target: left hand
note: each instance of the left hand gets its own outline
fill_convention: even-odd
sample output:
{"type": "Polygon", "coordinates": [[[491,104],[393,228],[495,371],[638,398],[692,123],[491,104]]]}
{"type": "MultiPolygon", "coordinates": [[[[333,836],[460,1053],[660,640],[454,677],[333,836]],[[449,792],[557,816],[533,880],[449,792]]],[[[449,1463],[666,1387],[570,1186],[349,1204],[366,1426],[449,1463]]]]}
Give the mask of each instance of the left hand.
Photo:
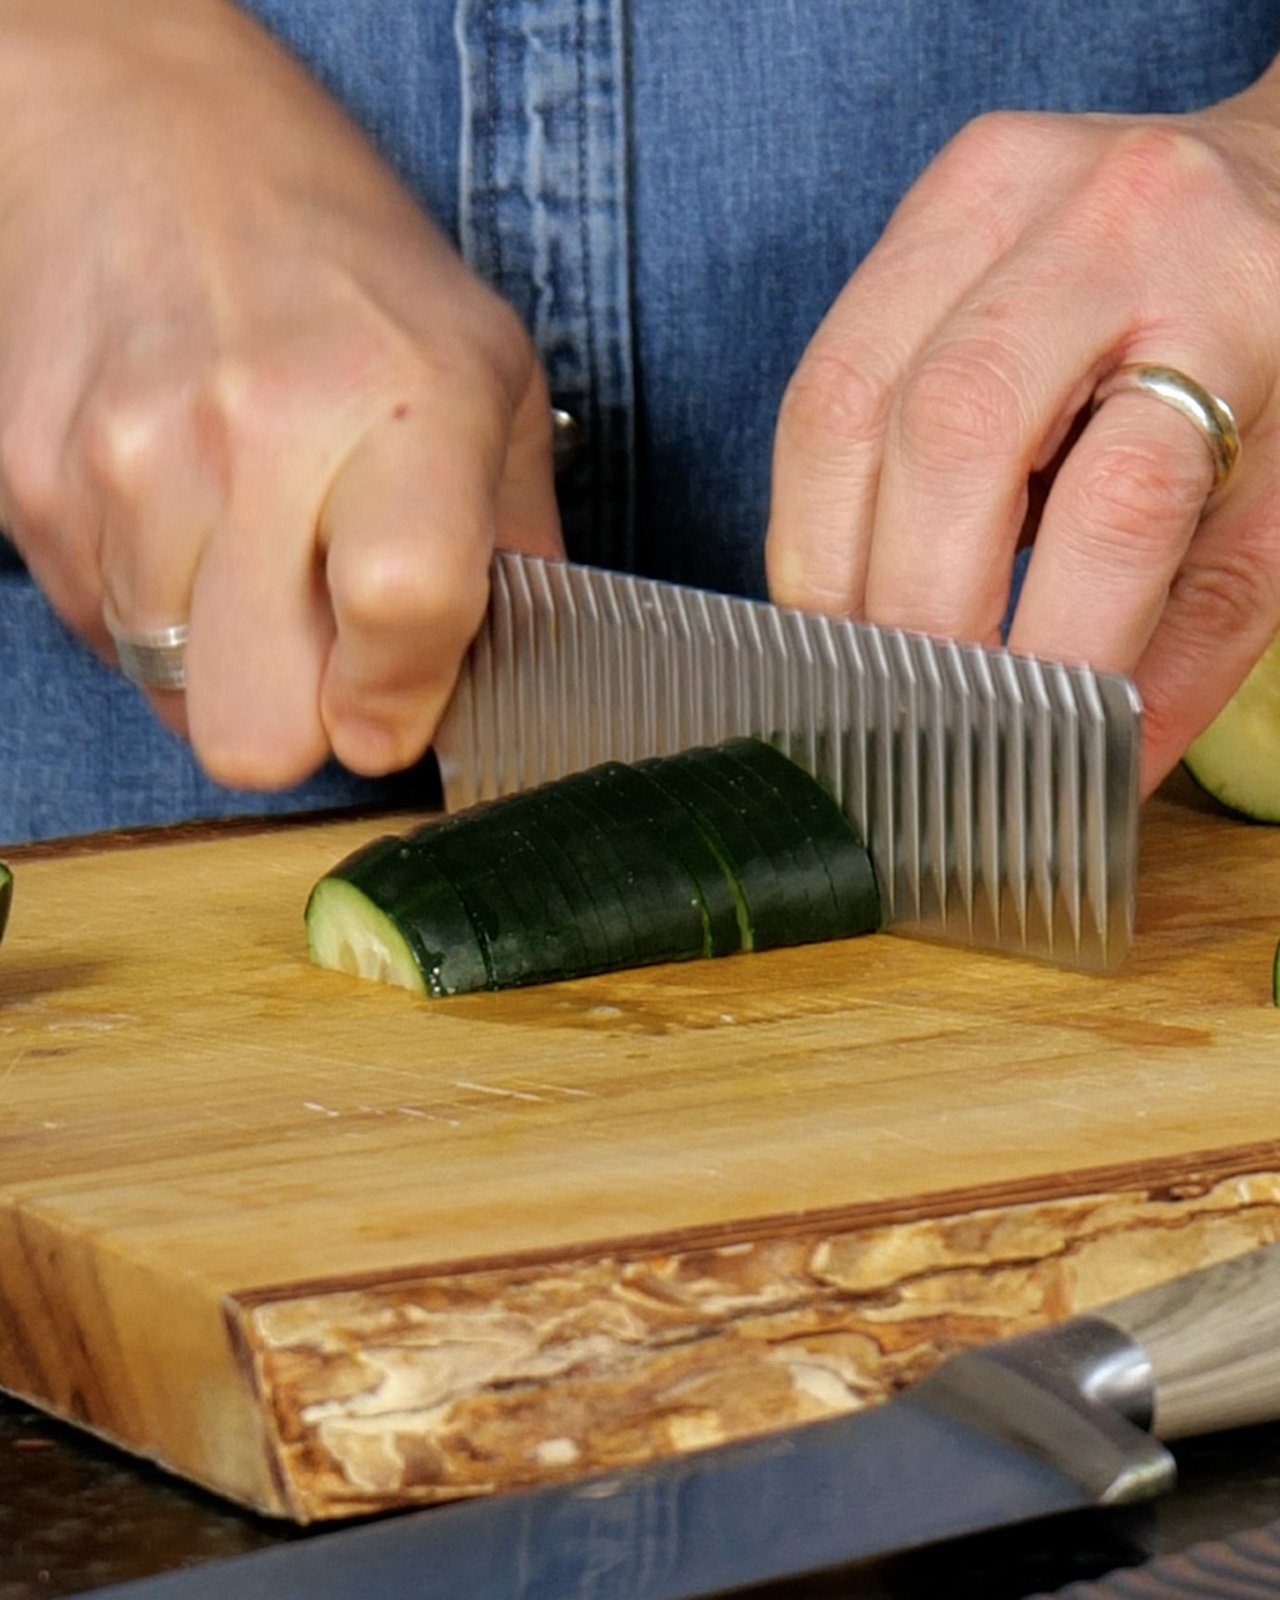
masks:
{"type": "Polygon", "coordinates": [[[1174,118],[996,113],[968,125],[923,174],[819,328],[789,385],[778,419],[767,560],[775,601],[991,644],[997,640],[1013,561],[1037,475],[1052,475],[1009,644],[1012,648],[1132,674],[1145,702],[1142,790],[1147,794],[1224,704],[1280,627],[1280,70],[1276,66],[1249,91],[1210,110],[1174,118]],[[1172,365],[1230,404],[1244,442],[1238,466],[1217,495],[1206,442],[1178,411],[1144,393],[1117,393],[1089,416],[1090,396],[1109,370],[1128,362],[1172,365]]]}

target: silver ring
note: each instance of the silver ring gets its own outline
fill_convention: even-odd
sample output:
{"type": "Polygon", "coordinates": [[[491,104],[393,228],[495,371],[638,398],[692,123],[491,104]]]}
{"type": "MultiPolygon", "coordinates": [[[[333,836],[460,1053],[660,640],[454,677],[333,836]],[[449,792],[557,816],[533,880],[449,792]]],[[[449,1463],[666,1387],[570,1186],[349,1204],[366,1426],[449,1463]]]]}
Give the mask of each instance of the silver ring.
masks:
{"type": "Polygon", "coordinates": [[[1133,363],[1119,366],[1101,381],[1092,398],[1095,408],[1117,392],[1136,391],[1150,395],[1173,407],[1190,420],[1200,433],[1209,451],[1214,473],[1212,492],[1219,490],[1228,480],[1240,455],[1241,441],[1233,413],[1228,403],[1177,369],[1169,366],[1133,363]]]}
{"type": "Polygon", "coordinates": [[[188,638],[187,624],[177,624],[161,628],[128,632],[107,612],[105,621],[114,643],[120,668],[123,674],[138,686],[151,689],[182,690],[186,685],[185,648],[188,638]]]}

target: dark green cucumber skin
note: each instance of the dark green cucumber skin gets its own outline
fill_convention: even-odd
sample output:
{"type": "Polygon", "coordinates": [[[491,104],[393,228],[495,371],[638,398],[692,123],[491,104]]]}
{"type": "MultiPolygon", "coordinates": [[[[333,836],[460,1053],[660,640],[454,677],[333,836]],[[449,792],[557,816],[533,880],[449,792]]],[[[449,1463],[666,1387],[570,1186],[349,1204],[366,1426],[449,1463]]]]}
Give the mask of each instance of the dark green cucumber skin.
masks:
{"type": "Polygon", "coordinates": [[[772,825],[752,816],[732,787],[727,772],[707,773],[700,752],[696,750],[640,764],[646,772],[689,811],[691,821],[702,830],[738,891],[745,910],[743,948],[762,949],[793,943],[793,928],[783,884],[771,855],[776,846],[772,825]]]}
{"type": "Polygon", "coordinates": [[[13,878],[10,869],[0,863],[0,940],[2,940],[8,923],[13,897],[13,878]]]}
{"type": "Polygon", "coordinates": [[[634,905],[642,927],[652,931],[657,916],[665,944],[676,954],[653,959],[677,959],[733,953],[741,948],[735,897],[720,863],[704,834],[691,823],[686,809],[639,767],[619,763],[609,763],[563,780],[555,787],[585,808],[595,818],[625,875],[624,907],[634,905]],[[636,896],[644,895],[644,909],[636,896]]]}
{"type": "Polygon", "coordinates": [[[868,850],[830,793],[779,749],[761,740],[739,739],[724,744],[725,754],[753,771],[772,788],[798,825],[803,842],[798,848],[809,848],[818,858],[828,881],[834,920],[824,937],[835,938],[855,936],[879,930],[883,923],[882,904],[874,867],[868,850]]]}
{"type": "Polygon", "coordinates": [[[746,739],[629,765],[613,762],[422,825],[402,839],[379,839],[355,853],[331,871],[363,891],[399,930],[422,969],[428,992],[434,996],[554,981],[627,967],[787,945],[872,931],[880,925],[879,901],[868,853],[832,799],[811,777],[773,747],[746,739]]]}
{"type": "Polygon", "coordinates": [[[851,936],[877,930],[882,920],[879,894],[869,853],[831,796],[793,761],[762,741],[741,739],[639,764],[689,806],[736,877],[746,902],[753,949],[851,936]]]}
{"type": "Polygon", "coordinates": [[[643,815],[631,811],[625,801],[631,786],[629,768],[610,763],[529,792],[500,798],[471,813],[468,830],[474,848],[492,827],[500,851],[504,833],[529,825],[554,844],[539,864],[526,862],[534,881],[563,898],[566,882],[588,885],[588,899],[576,904],[591,906],[602,939],[595,959],[581,959],[576,975],[659,961],[690,959],[704,952],[703,920],[693,884],[643,815]]]}

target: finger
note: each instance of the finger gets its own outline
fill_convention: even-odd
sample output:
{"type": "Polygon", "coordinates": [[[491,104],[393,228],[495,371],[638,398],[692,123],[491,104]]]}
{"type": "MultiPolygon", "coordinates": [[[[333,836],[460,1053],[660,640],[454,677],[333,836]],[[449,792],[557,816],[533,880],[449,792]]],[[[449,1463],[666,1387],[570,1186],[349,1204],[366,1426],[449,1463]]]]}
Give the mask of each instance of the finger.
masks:
{"type": "Polygon", "coordinates": [[[564,552],[555,487],[552,414],[544,376],[536,363],[512,425],[511,438],[496,499],[496,541],[501,547],[549,559],[562,559],[564,552]]]}
{"type": "Polygon", "coordinates": [[[1148,795],[1181,757],[1191,741],[1211,722],[1280,629],[1280,544],[1275,527],[1273,486],[1280,468],[1280,441],[1273,436],[1264,443],[1255,435],[1248,440],[1249,458],[1242,458],[1238,479],[1203,521],[1172,584],[1160,620],[1133,674],[1143,701],[1142,794],[1148,795]]]}
{"type": "MultiPolygon", "coordinates": [[[[1085,660],[1098,667],[1131,673],[1156,628],[1174,578],[1185,557],[1213,486],[1213,461],[1204,438],[1190,420],[1151,395],[1127,391],[1113,395],[1095,413],[1060,468],[1047,501],[1009,639],[1011,647],[1055,658],[1085,660]]],[[[1191,358],[1184,365],[1189,371],[1211,371],[1207,362],[1191,358]]]]}
{"type": "Polygon", "coordinates": [[[412,763],[427,746],[454,681],[461,658],[483,615],[495,532],[495,505],[505,460],[507,420],[498,407],[453,398],[448,404],[424,400],[372,430],[344,465],[326,499],[320,526],[327,585],[337,631],[321,686],[321,714],[335,754],[354,771],[377,775],[412,763]]]}
{"type": "Polygon", "coordinates": [[[831,612],[859,613],[863,608],[883,452],[894,396],[919,354],[968,293],[1037,221],[1052,197],[1052,185],[1037,183],[1036,173],[1061,166],[1061,119],[1000,113],[972,122],[929,166],[896,211],[882,236],[849,281],[813,338],[784,394],[775,435],[766,561],[770,593],[776,602],[831,612]]]}
{"type": "Polygon", "coordinates": [[[1122,275],[1103,275],[1052,229],[1029,239],[989,274],[929,343],[904,381],[887,432],[866,584],[866,612],[872,621],[987,643],[996,641],[1007,602],[1010,567],[1027,512],[1029,479],[1050,460],[1133,324],[1132,295],[1122,275]]]}
{"type": "MultiPolygon", "coordinates": [[[[193,580],[202,549],[219,516],[221,475],[211,431],[197,426],[190,387],[167,382],[164,374],[148,373],[144,384],[135,373],[128,378],[103,372],[73,428],[71,456],[79,483],[78,504],[96,524],[95,569],[99,579],[100,622],[112,637],[146,636],[188,624],[193,580]]],[[[176,733],[187,732],[186,703],[181,691],[143,688],[159,718],[176,733]]]]}
{"type": "Polygon", "coordinates": [[[193,582],[187,652],[187,718],[191,743],[203,767],[216,780],[235,788],[280,789],[300,781],[322,764],[330,750],[318,708],[318,689],[332,637],[332,622],[314,545],[316,495],[300,475],[245,471],[219,525],[206,544],[193,582]]]}
{"type": "Polygon", "coordinates": [[[955,216],[955,202],[930,211],[919,203],[927,196],[914,194],[846,285],[811,341],[783,395],[775,431],[766,558],[769,592],[776,603],[832,613],[861,612],[884,442],[895,395],[918,353],[971,286],[987,272],[1003,243],[984,218],[982,227],[955,216]]]}

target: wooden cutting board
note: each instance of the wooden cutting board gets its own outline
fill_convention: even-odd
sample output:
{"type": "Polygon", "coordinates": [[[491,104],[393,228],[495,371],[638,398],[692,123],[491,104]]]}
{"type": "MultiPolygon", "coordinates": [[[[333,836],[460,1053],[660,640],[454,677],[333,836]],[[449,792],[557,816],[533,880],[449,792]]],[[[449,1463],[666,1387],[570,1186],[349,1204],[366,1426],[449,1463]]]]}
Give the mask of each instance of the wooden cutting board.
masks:
{"type": "Polygon", "coordinates": [[[1095,977],[884,937],[641,971],[521,992],[432,1003],[308,967],[300,912],[313,879],[385,819],[151,837],[62,852],[13,853],[18,894],[0,965],[0,1386],[263,1511],[307,1521],[509,1487],[664,1454],[869,1403],[922,1372],[947,1350],[1052,1319],[1280,1235],[1280,1013],[1270,1003],[1271,956],[1280,930],[1280,832],[1232,822],[1180,792],[1148,808],[1137,947],[1119,975],[1095,977]]]}

